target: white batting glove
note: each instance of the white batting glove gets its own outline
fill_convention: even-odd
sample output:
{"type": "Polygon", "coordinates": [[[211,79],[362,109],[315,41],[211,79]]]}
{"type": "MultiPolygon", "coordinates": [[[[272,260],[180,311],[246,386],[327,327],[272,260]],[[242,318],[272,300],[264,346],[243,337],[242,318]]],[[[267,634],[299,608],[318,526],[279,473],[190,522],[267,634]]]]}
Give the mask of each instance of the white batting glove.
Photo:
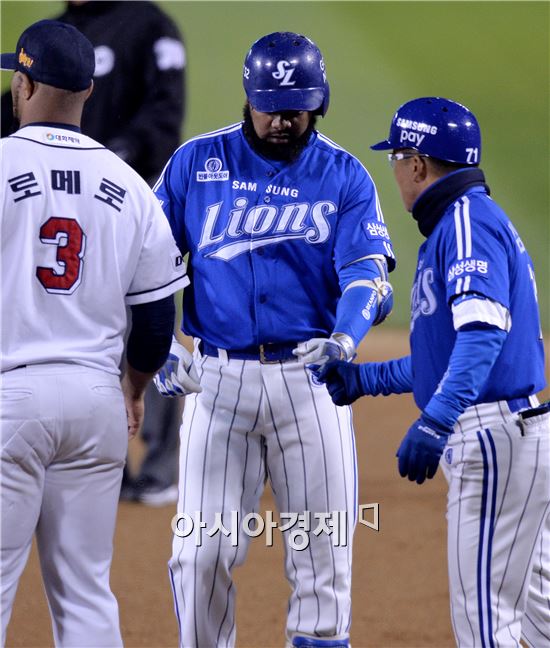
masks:
{"type": "Polygon", "coordinates": [[[193,359],[192,354],[182,345],[174,337],[172,342],[168,359],[153,379],[155,386],[160,394],[167,397],[183,396],[193,393],[199,393],[203,390],[199,383],[199,377],[193,359]]]}
{"type": "Polygon", "coordinates": [[[337,360],[349,361],[355,356],[355,348],[353,342],[349,336],[341,333],[335,333],[329,338],[312,338],[304,342],[299,343],[293,352],[301,361],[309,367],[317,369],[330,361],[337,360]]]}

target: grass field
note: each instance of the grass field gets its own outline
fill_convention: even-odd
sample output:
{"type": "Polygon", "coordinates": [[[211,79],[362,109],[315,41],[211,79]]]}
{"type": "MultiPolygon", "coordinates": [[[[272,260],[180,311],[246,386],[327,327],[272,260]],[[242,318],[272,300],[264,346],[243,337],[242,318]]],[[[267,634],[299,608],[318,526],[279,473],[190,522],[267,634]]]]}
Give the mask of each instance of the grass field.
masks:
{"type": "MultiPolygon", "coordinates": [[[[241,82],[242,59],[253,39],[274,30],[301,31],[314,38],[324,53],[332,92],[330,111],[320,127],[327,135],[359,157],[369,169],[377,185],[398,258],[398,267],[392,278],[396,293],[395,310],[389,324],[404,326],[408,319],[409,293],[420,235],[402,206],[384,155],[370,151],[367,146],[386,135],[394,109],[414,96],[443,95],[465,103],[478,115],[485,145],[481,161],[494,197],[513,219],[535,263],[544,329],[550,329],[549,88],[549,2],[214,2],[202,1],[160,3],[176,20],[185,36],[188,59],[188,92],[187,115],[182,134],[184,138],[239,120],[244,97],[241,82]]],[[[3,1],[1,5],[2,51],[11,51],[21,30],[36,19],[55,16],[64,7],[62,2],[3,1]]],[[[2,73],[2,88],[8,87],[9,73],[2,73]]]]}

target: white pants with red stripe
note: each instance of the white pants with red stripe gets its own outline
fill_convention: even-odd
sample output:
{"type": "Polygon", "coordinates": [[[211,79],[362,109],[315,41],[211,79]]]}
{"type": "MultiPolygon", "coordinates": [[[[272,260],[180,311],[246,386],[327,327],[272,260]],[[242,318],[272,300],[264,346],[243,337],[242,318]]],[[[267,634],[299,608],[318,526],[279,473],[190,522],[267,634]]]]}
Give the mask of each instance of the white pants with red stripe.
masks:
{"type": "MultiPolygon", "coordinates": [[[[202,393],[186,397],[181,434],[178,514],[187,521],[174,536],[172,557],[169,563],[171,580],[180,630],[180,646],[191,647],[234,646],[236,632],[233,569],[244,561],[250,539],[240,524],[248,514],[256,511],[267,478],[270,482],[279,512],[300,514],[303,518],[284,533],[286,574],[292,588],[287,623],[287,640],[296,634],[324,637],[348,637],[350,623],[351,545],[356,513],[356,460],[350,407],[335,408],[325,387],[313,383],[309,372],[301,362],[293,361],[262,364],[258,361],[206,356],[199,359],[202,393]],[[326,532],[313,533],[320,519],[335,511],[343,514],[332,517],[345,527],[339,539],[326,532]],[[301,550],[292,547],[291,534],[307,523],[308,518],[312,529],[306,534],[307,546],[301,550]],[[216,524],[216,517],[229,532],[232,518],[239,521],[238,544],[234,546],[234,536],[209,532],[216,524]],[[192,526],[182,514],[195,519],[194,532],[183,538],[192,526]],[[198,536],[196,522],[206,524],[198,536]]],[[[282,541],[277,533],[274,542],[282,541]]]]}
{"type": "Polygon", "coordinates": [[[499,647],[520,646],[520,638],[534,648],[550,647],[550,414],[529,419],[529,424],[521,426],[518,414],[511,413],[505,401],[470,407],[459,419],[441,461],[449,486],[447,511],[449,582],[451,597],[451,616],[457,644],[461,647],[499,647]]]}
{"type": "Polygon", "coordinates": [[[45,364],[16,369],[2,374],[0,427],[1,443],[1,558],[0,563],[2,630],[3,645],[19,579],[27,560],[35,531],[45,587],[52,619],[55,645],[69,647],[122,647],[117,603],[109,584],[115,522],[122,475],[128,442],[126,413],[118,376],[75,364],[45,364]]]}

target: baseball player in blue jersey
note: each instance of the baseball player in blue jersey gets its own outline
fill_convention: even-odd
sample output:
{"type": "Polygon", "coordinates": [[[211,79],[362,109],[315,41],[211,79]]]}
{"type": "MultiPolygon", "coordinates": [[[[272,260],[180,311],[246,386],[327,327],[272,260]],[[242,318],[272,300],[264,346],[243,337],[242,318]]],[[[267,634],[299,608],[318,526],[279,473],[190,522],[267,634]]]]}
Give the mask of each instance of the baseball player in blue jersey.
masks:
{"type": "Polygon", "coordinates": [[[420,247],[411,299],[410,356],[385,362],[357,365],[332,362],[321,367],[318,378],[326,383],[335,403],[347,405],[360,396],[412,392],[422,415],[410,428],[397,451],[399,474],[420,484],[434,476],[440,462],[449,484],[447,509],[448,529],[448,555],[452,622],[458,646],[519,646],[521,637],[528,646],[550,646],[550,403],[539,405],[535,394],[545,387],[543,342],[539,319],[533,264],[516,229],[501,208],[490,197],[483,172],[478,168],[482,145],[477,119],[466,107],[446,99],[431,97],[406,102],[394,115],[388,139],[370,147],[376,150],[391,149],[389,156],[405,207],[411,212],[426,240],[420,247]]]}
{"type": "Polygon", "coordinates": [[[350,614],[351,542],[356,516],[356,461],[350,407],[335,407],[323,385],[315,383],[307,365],[321,366],[329,358],[351,359],[370,326],[384,320],[391,308],[391,290],[386,273],[396,265],[373,180],[360,162],[315,129],[316,116],[327,113],[330,92],[321,52],[311,40],[296,33],[276,32],[257,40],[244,61],[243,82],[247,98],[243,122],[194,138],[180,147],[169,161],[155,189],[183,254],[188,253],[193,286],[183,299],[183,331],[197,339],[193,366],[183,350],[173,345],[173,359],[156,378],[160,393],[179,394],[196,389],[186,400],[181,433],[179,515],[198,516],[205,525],[199,542],[195,533],[184,538],[175,533],[170,571],[182,646],[234,646],[235,639],[233,568],[243,562],[250,538],[239,521],[257,509],[265,482],[269,478],[279,511],[297,523],[284,531],[286,575],[292,587],[287,622],[287,646],[349,646],[350,614]],[[239,514],[238,543],[228,534],[235,514],[239,514]],[[292,539],[294,531],[302,532],[305,545],[298,549],[292,539]],[[346,539],[335,541],[336,516],[346,539]],[[188,376],[196,366],[200,387],[188,376]],[[229,531],[211,534],[217,523],[229,531]],[[316,520],[328,519],[323,531],[316,520]]]}

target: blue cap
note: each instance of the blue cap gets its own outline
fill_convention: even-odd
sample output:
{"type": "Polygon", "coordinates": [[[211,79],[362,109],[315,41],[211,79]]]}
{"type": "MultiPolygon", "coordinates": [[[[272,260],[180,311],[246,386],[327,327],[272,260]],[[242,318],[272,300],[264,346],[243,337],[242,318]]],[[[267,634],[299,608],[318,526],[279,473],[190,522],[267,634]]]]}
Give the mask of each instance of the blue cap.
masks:
{"type": "Polygon", "coordinates": [[[94,48],[88,39],[73,26],[54,20],[41,20],[28,27],[19,38],[15,53],[1,54],[1,69],[19,71],[29,76],[33,81],[75,92],[87,89],[91,84],[95,68],[95,59],[94,48]]]}

